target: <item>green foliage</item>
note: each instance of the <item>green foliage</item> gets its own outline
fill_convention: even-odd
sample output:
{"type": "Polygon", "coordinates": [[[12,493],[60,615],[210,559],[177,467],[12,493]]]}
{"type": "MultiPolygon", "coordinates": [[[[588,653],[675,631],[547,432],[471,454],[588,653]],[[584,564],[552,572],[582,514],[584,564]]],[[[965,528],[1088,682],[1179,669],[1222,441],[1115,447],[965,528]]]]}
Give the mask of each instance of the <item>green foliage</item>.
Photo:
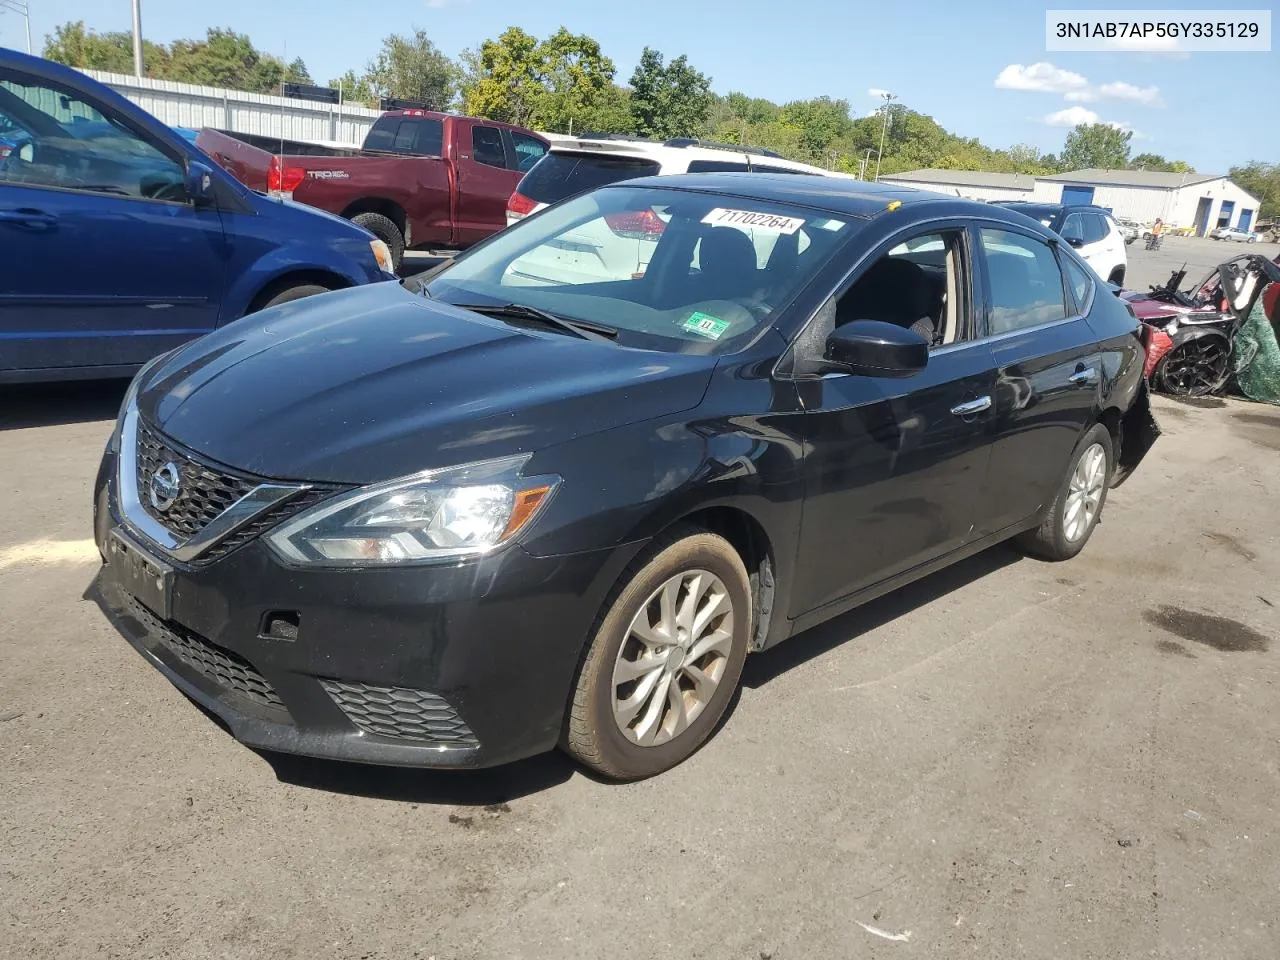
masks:
{"type": "Polygon", "coordinates": [[[1129,163],[1129,169],[1164,172],[1184,173],[1195,173],[1194,168],[1184,161],[1177,160],[1171,161],[1158,154],[1145,152],[1133,157],[1129,163]]]}
{"type": "MultiPolygon", "coordinates": [[[[149,77],[265,93],[279,93],[282,81],[309,82],[309,74],[301,57],[286,66],[280,58],[257,50],[248,37],[228,29],[210,28],[204,40],[177,40],[168,46],[144,41],[144,71],[149,77]]],[[[46,40],[43,54],[46,58],[75,67],[125,73],[133,73],[132,34],[122,32],[100,34],[86,29],[83,20],[60,25],[46,40]]]]}
{"type": "Polygon", "coordinates": [[[664,66],[662,54],[646,46],[631,79],[630,111],[635,133],[660,139],[696,136],[704,129],[711,106],[710,79],[689,65],[687,57],[682,55],[664,66]]]}
{"type": "Polygon", "coordinates": [[[1232,167],[1227,174],[1239,187],[1260,200],[1259,219],[1274,219],[1280,216],[1280,163],[1271,163],[1260,161],[1252,161],[1244,165],[1232,167]]]}
{"type": "Polygon", "coordinates": [[[1129,145],[1134,133],[1103,123],[1079,124],[1067,135],[1061,160],[1067,169],[1095,168],[1104,169],[1125,169],[1129,160],[1129,145]]]}
{"type": "Polygon", "coordinates": [[[416,29],[411,36],[392,34],[383,39],[381,52],[368,66],[363,78],[376,97],[389,97],[421,101],[431,110],[446,110],[453,100],[457,83],[458,73],[456,65],[435,46],[424,30],[416,29]]]}
{"type": "Polygon", "coordinates": [[[613,132],[629,126],[626,92],[614,85],[615,65],[601,52],[598,42],[585,35],[571,34],[564,26],[542,42],[518,27],[510,27],[494,40],[485,40],[478,50],[463,54],[462,102],[464,111],[471,114],[556,132],[580,131],[613,132]]]}
{"type": "Polygon", "coordinates": [[[378,104],[378,97],[366,76],[356,74],[354,70],[349,70],[340,77],[330,80],[327,85],[331,88],[340,89],[343,101],[362,104],[369,107],[376,108],[378,104]]]}

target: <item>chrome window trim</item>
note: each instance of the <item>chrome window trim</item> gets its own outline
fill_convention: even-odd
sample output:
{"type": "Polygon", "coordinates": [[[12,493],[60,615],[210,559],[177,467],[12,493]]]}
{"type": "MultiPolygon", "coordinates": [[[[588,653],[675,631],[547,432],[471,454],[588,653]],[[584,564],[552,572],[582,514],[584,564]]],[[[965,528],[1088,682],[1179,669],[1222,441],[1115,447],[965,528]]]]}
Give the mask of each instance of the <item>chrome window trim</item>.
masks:
{"type": "Polygon", "coordinates": [[[278,504],[311,488],[310,484],[287,484],[261,483],[233,503],[191,538],[181,540],[148,514],[142,504],[137,484],[137,433],[139,413],[132,403],[126,411],[122,424],[116,485],[122,518],[129,530],[162,550],[167,556],[184,563],[193,561],[236,530],[278,504]]]}

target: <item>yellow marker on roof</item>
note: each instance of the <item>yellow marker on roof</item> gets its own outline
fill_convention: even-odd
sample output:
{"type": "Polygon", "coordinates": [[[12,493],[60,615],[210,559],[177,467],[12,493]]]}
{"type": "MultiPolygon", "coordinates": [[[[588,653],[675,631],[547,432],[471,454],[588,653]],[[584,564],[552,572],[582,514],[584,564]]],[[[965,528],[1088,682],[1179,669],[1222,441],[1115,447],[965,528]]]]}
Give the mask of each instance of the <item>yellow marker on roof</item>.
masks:
{"type": "Polygon", "coordinates": [[[892,212],[901,207],[902,203],[900,200],[893,200],[888,203],[886,209],[888,212],[892,212]]]}

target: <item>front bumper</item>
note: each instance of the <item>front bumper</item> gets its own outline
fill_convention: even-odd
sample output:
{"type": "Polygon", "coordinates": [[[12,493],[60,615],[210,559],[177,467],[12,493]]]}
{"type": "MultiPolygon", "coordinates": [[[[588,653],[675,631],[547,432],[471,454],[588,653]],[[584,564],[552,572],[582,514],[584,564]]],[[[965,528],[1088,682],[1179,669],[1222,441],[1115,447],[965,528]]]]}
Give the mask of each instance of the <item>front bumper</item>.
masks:
{"type": "MultiPolygon", "coordinates": [[[[237,739],[252,747],[324,758],[403,766],[474,767],[500,764],[542,752],[556,745],[578,663],[597,612],[608,591],[641,544],[567,556],[536,558],[518,547],[466,564],[378,570],[301,570],[283,566],[260,540],[253,540],[203,568],[175,566],[170,619],[162,621],[125,590],[106,544],[121,519],[111,491],[115,457],[107,452],[95,496],[95,537],[106,561],[98,577],[100,605],[119,632],[179,689],[223,720],[237,739]],[[292,638],[266,628],[273,617],[298,625],[292,638]]],[[[162,559],[163,555],[125,526],[124,532],[162,559]]]]}

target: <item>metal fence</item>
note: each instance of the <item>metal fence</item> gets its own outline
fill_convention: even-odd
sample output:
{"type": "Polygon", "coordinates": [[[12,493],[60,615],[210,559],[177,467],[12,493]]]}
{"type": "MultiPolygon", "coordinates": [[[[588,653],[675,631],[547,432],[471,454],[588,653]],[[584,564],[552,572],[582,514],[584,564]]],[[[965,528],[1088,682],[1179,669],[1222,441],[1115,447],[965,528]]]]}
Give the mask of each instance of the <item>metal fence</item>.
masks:
{"type": "Polygon", "coordinates": [[[87,69],[82,72],[112,88],[168,125],[192,128],[211,127],[236,132],[308,142],[329,142],[359,146],[380,112],[360,105],[346,103],[336,105],[213,87],[146,78],[87,69]]]}

